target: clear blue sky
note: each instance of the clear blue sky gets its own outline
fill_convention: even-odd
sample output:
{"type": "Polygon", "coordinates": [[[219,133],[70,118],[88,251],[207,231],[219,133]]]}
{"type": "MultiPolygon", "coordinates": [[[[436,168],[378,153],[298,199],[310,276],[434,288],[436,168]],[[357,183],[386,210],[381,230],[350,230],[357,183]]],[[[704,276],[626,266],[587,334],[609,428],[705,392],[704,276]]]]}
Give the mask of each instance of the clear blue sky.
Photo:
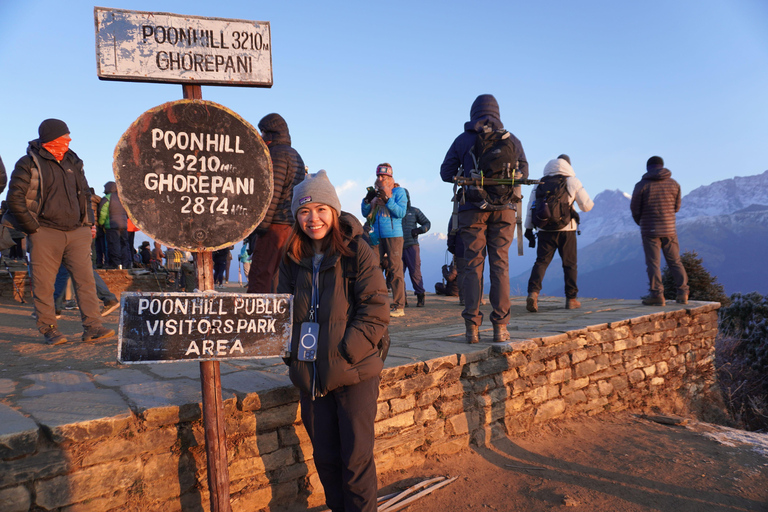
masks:
{"type": "MultiPolygon", "coordinates": [[[[229,107],[255,126],[266,113],[279,112],[288,122],[294,143],[312,172],[324,167],[339,190],[343,207],[360,216],[359,204],[379,162],[391,162],[397,181],[410,190],[413,201],[432,221],[435,230],[445,231],[450,211],[451,186],[439,180],[439,167],[447,149],[469,118],[469,107],[477,94],[492,93],[498,99],[504,124],[523,142],[533,178],[539,177],[547,160],[568,152],[578,175],[592,196],[607,188],[631,191],[650,155],[662,156],[685,192],[720,179],[761,173],[768,168],[768,5],[764,0],[598,1],[377,2],[133,1],[103,5],[112,8],[271,22],[274,86],[270,89],[203,86],[203,98],[229,107]]],[[[80,1],[1,1],[0,6],[0,152],[9,173],[44,119],[53,116],[67,121],[73,139],[71,147],[84,161],[89,182],[100,194],[106,181],[112,180],[112,155],[119,138],[137,117],[154,106],[182,98],[181,85],[99,81],[96,70],[93,4],[80,1]]]]}

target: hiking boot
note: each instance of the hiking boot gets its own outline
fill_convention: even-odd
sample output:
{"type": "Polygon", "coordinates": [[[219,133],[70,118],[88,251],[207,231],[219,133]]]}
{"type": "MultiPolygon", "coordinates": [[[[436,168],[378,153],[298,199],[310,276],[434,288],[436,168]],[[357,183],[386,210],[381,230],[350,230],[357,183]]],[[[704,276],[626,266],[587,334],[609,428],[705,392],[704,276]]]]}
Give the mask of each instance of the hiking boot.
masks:
{"type": "Polygon", "coordinates": [[[405,315],[404,308],[392,308],[390,311],[390,316],[393,317],[404,317],[405,315]]]}
{"type": "Polygon", "coordinates": [[[649,306],[665,306],[665,298],[662,296],[653,296],[649,295],[642,298],[642,304],[649,306]]]}
{"type": "Polygon", "coordinates": [[[526,302],[526,308],[528,312],[538,312],[538,292],[529,292],[526,302]]]}
{"type": "Polygon", "coordinates": [[[104,304],[104,308],[101,313],[101,317],[107,316],[120,307],[120,302],[115,300],[116,301],[109,301],[104,304]]]}
{"type": "Polygon", "coordinates": [[[479,343],[479,330],[478,326],[469,321],[465,320],[466,331],[466,335],[465,335],[467,343],[474,344],[479,343]]]}
{"type": "Polygon", "coordinates": [[[425,307],[425,295],[423,292],[422,294],[418,294],[416,295],[417,299],[417,302],[416,307],[425,307]]]}
{"type": "Polygon", "coordinates": [[[52,345],[59,345],[67,342],[68,341],[64,335],[60,332],[56,326],[51,325],[42,332],[45,338],[47,344],[52,345]]]}
{"type": "Polygon", "coordinates": [[[681,304],[688,304],[688,294],[686,293],[678,293],[676,297],[676,303],[681,304]]]}
{"type": "Polygon", "coordinates": [[[506,324],[493,324],[493,342],[502,342],[506,341],[510,339],[510,335],[507,328],[506,324]]]}
{"type": "Polygon", "coordinates": [[[569,298],[567,299],[566,300],[566,306],[565,304],[566,309],[577,309],[581,307],[581,303],[575,298],[569,298]]]}
{"type": "Polygon", "coordinates": [[[115,335],[115,331],[111,329],[106,328],[102,326],[92,327],[85,330],[82,336],[82,341],[86,342],[90,342],[104,339],[109,338],[115,335]]]}

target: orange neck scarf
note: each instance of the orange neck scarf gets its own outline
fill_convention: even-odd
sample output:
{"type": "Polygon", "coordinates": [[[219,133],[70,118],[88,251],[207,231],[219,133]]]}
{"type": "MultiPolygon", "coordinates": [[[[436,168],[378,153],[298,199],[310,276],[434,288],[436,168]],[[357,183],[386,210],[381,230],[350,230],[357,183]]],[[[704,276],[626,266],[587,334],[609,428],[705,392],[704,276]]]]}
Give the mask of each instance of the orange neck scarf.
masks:
{"type": "Polygon", "coordinates": [[[68,150],[71,139],[68,135],[64,135],[52,141],[42,144],[42,147],[51,153],[57,161],[61,162],[64,156],[68,150]]]}

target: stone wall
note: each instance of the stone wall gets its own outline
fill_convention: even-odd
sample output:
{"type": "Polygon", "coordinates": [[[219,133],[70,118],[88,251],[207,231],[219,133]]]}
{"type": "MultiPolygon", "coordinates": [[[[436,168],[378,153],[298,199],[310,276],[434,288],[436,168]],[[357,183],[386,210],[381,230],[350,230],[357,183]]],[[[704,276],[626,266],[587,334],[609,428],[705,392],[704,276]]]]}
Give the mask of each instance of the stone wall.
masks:
{"type": "MultiPolygon", "coordinates": [[[[112,292],[118,297],[125,291],[165,292],[182,291],[176,288],[174,283],[168,281],[168,272],[162,271],[155,273],[134,273],[133,271],[116,269],[112,270],[98,269],[97,271],[112,292]]],[[[0,297],[9,297],[21,303],[21,296],[27,301],[31,301],[31,290],[29,277],[26,270],[18,270],[23,267],[17,265],[13,268],[3,270],[0,274],[0,297]]]]}
{"type": "MultiPolygon", "coordinates": [[[[382,377],[376,427],[376,457],[379,473],[412,466],[431,456],[454,453],[474,443],[481,445],[506,433],[520,432],[556,418],[624,409],[690,413],[714,385],[713,359],[717,324],[716,303],[674,311],[667,311],[547,337],[506,344],[478,345],[477,351],[386,369],[382,377]]],[[[58,510],[89,512],[116,510],[196,511],[209,509],[203,430],[199,403],[146,409],[83,424],[64,425],[43,431],[30,426],[16,434],[0,437],[0,501],[3,511],[58,510]]],[[[267,510],[278,503],[311,507],[323,504],[322,489],[312,463],[310,442],[300,423],[297,392],[289,386],[236,396],[225,401],[232,507],[235,512],[267,510]]]]}

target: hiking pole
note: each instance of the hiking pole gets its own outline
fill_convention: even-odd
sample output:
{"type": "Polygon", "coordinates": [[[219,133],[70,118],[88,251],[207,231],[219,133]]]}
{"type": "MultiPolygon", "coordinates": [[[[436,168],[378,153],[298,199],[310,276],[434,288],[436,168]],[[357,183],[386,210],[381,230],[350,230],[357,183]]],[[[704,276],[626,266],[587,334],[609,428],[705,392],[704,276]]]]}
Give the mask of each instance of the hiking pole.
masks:
{"type": "Polygon", "coordinates": [[[516,214],[516,223],[518,243],[518,255],[523,256],[523,244],[522,239],[523,235],[522,216],[522,208],[516,206],[521,204],[522,196],[519,192],[518,186],[523,185],[540,185],[540,180],[506,178],[499,178],[495,179],[482,177],[478,178],[459,176],[454,177],[454,183],[459,186],[468,186],[479,187],[505,185],[515,187],[515,194],[517,199],[514,201],[516,214]]]}
{"type": "Polygon", "coordinates": [[[491,178],[475,178],[458,176],[453,179],[455,183],[460,186],[477,186],[481,187],[485,186],[508,185],[512,186],[523,185],[537,185],[541,183],[540,180],[524,179],[502,178],[495,179],[491,178]]]}

